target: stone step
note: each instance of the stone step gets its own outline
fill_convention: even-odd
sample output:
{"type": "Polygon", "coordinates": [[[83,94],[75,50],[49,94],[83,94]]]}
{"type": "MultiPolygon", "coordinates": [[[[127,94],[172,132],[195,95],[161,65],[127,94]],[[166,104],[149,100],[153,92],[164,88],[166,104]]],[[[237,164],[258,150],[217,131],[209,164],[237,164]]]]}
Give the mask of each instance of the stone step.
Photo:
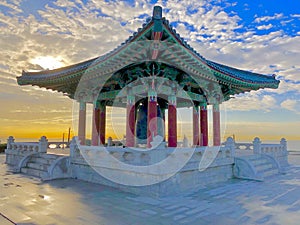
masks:
{"type": "Polygon", "coordinates": [[[270,168],[272,169],[268,169],[260,171],[259,172],[258,174],[264,178],[265,178],[275,175],[279,174],[279,172],[277,168],[270,168]]]}
{"type": "MultiPolygon", "coordinates": [[[[255,171],[255,175],[248,173],[247,169],[243,170],[243,164],[239,165],[239,169],[243,172],[238,171],[237,173],[235,170],[235,176],[239,178],[239,177],[247,177],[248,179],[261,180],[280,174],[280,172],[276,165],[274,165],[272,160],[264,155],[260,155],[256,154],[258,155],[252,155],[239,157],[248,161],[248,162],[255,171]]],[[[236,163],[239,163],[238,159],[236,163]]]]}
{"type": "Polygon", "coordinates": [[[42,178],[40,177],[45,177],[47,174],[48,173],[42,170],[35,169],[26,167],[22,167],[24,168],[21,168],[21,173],[23,173],[27,175],[42,178]]]}
{"type": "Polygon", "coordinates": [[[261,156],[257,154],[252,154],[254,155],[250,155],[244,156],[244,157],[251,161],[255,161],[256,160],[261,159],[261,156]]]}
{"type": "Polygon", "coordinates": [[[255,168],[258,172],[263,171],[270,169],[274,168],[273,167],[273,165],[269,163],[263,163],[265,164],[260,164],[255,166],[255,168]]]}
{"type": "Polygon", "coordinates": [[[253,164],[255,167],[258,166],[265,164],[269,163],[268,162],[267,160],[263,158],[258,158],[260,159],[250,160],[251,164],[253,164]]]}
{"type": "Polygon", "coordinates": [[[38,163],[28,162],[26,167],[29,168],[41,170],[46,171],[48,171],[48,167],[51,165],[46,164],[42,164],[38,163]]]}
{"type": "Polygon", "coordinates": [[[41,156],[39,157],[46,159],[50,159],[54,160],[58,158],[59,157],[61,156],[54,154],[48,154],[44,153],[39,155],[41,156]]]}
{"type": "Polygon", "coordinates": [[[31,158],[29,162],[31,163],[42,164],[47,165],[51,165],[52,162],[56,160],[51,158],[50,159],[46,158],[36,157],[35,156],[31,158]]]}
{"type": "Polygon", "coordinates": [[[279,174],[279,173],[278,169],[271,169],[267,170],[263,172],[263,176],[266,177],[272,176],[278,174],[279,174]]]}

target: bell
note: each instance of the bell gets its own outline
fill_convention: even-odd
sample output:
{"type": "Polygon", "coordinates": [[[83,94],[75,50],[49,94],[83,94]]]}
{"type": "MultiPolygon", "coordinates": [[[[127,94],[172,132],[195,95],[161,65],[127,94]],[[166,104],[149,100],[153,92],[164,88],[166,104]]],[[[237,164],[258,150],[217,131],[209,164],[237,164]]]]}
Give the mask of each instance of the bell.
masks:
{"type": "MultiPolygon", "coordinates": [[[[136,141],[137,144],[146,144],[147,142],[147,123],[148,109],[147,111],[148,105],[148,101],[147,99],[137,106],[136,119],[135,127],[136,141]]],[[[163,114],[161,109],[159,105],[157,107],[157,135],[164,137],[165,132],[164,131],[164,125],[163,114]]]]}

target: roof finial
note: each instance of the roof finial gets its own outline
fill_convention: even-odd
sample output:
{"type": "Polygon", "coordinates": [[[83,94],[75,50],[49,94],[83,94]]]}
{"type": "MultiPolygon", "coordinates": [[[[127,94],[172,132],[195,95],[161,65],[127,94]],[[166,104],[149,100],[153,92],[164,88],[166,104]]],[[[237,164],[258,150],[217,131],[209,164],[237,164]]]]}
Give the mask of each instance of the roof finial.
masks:
{"type": "Polygon", "coordinates": [[[162,7],[160,6],[154,6],[153,11],[153,18],[156,19],[161,19],[162,17],[162,7]]]}

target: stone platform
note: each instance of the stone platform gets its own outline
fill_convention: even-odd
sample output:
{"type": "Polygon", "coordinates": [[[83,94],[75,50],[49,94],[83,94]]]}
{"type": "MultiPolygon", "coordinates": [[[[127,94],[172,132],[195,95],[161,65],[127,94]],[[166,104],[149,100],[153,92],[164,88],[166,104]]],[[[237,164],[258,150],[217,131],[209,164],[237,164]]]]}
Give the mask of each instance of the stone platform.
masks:
{"type": "Polygon", "coordinates": [[[85,146],[79,145],[75,137],[70,144],[70,155],[56,154],[51,153],[46,149],[47,143],[46,138],[42,137],[39,143],[15,143],[13,138],[10,137],[6,151],[6,163],[14,168],[14,172],[20,172],[38,177],[44,180],[49,180],[63,178],[73,178],[114,187],[124,191],[145,196],[160,197],[180,195],[189,191],[197,191],[205,188],[209,185],[226,181],[235,178],[251,179],[261,181],[272,175],[283,173],[288,164],[287,157],[288,155],[285,138],[281,140],[280,144],[262,144],[257,137],[251,145],[253,151],[244,150],[245,155],[240,155],[232,138],[228,138],[226,142],[221,146],[201,147],[192,147],[166,148],[163,142],[153,149],[149,149],[109,146],[105,147],[97,146],[85,146]]]}
{"type": "Polygon", "coordinates": [[[289,161],[293,164],[286,174],[273,177],[262,182],[234,179],[218,184],[210,185],[195,193],[188,192],[174,197],[153,198],[126,193],[110,187],[73,179],[55,180],[41,183],[38,179],[20,174],[15,174],[9,171],[9,167],[5,163],[5,155],[0,155],[0,224],[4,225],[17,224],[73,224],[138,225],[149,225],[156,224],[160,225],[179,224],[195,225],[208,224],[220,225],[245,224],[272,224],[277,225],[281,224],[290,225],[297,224],[300,219],[300,155],[293,155],[289,161]]]}
{"type": "Polygon", "coordinates": [[[117,188],[124,191],[145,196],[160,197],[181,194],[187,191],[196,191],[204,187],[209,184],[223,182],[234,177],[232,169],[234,161],[231,149],[226,147],[188,148],[161,148],[143,151],[126,148],[107,147],[102,149],[97,146],[71,146],[70,160],[72,171],[72,177],[78,179],[101,184],[117,188]]]}

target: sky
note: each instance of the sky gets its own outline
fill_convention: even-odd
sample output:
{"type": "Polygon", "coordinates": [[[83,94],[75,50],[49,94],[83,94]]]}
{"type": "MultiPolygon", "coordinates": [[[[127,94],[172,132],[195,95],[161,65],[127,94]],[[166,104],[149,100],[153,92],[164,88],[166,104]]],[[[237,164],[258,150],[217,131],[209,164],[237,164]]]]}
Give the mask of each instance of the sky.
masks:
{"type": "MultiPolygon", "coordinates": [[[[72,134],[76,134],[74,123],[76,104],[61,93],[30,86],[18,86],[16,79],[23,71],[52,69],[84,61],[104,54],[118,46],[140,27],[152,13],[153,5],[163,6],[163,14],[182,37],[198,52],[207,59],[241,69],[269,75],[274,74],[281,81],[278,89],[264,89],[239,95],[222,104],[222,128],[224,137],[234,134],[238,140],[253,140],[257,135],[264,140],[280,140],[281,136],[291,140],[300,140],[300,1],[290,0],[236,1],[222,0],[188,0],[184,1],[170,0],[157,1],[157,0],[138,1],[66,0],[1,0],[0,5],[0,108],[0,139],[3,143],[11,134],[18,140],[26,138],[36,139],[45,134],[49,139],[60,138],[71,126],[72,134]]],[[[189,112],[183,112],[186,117],[182,122],[191,133],[191,121],[189,112]]],[[[108,136],[112,128],[108,128],[108,136]]]]}

